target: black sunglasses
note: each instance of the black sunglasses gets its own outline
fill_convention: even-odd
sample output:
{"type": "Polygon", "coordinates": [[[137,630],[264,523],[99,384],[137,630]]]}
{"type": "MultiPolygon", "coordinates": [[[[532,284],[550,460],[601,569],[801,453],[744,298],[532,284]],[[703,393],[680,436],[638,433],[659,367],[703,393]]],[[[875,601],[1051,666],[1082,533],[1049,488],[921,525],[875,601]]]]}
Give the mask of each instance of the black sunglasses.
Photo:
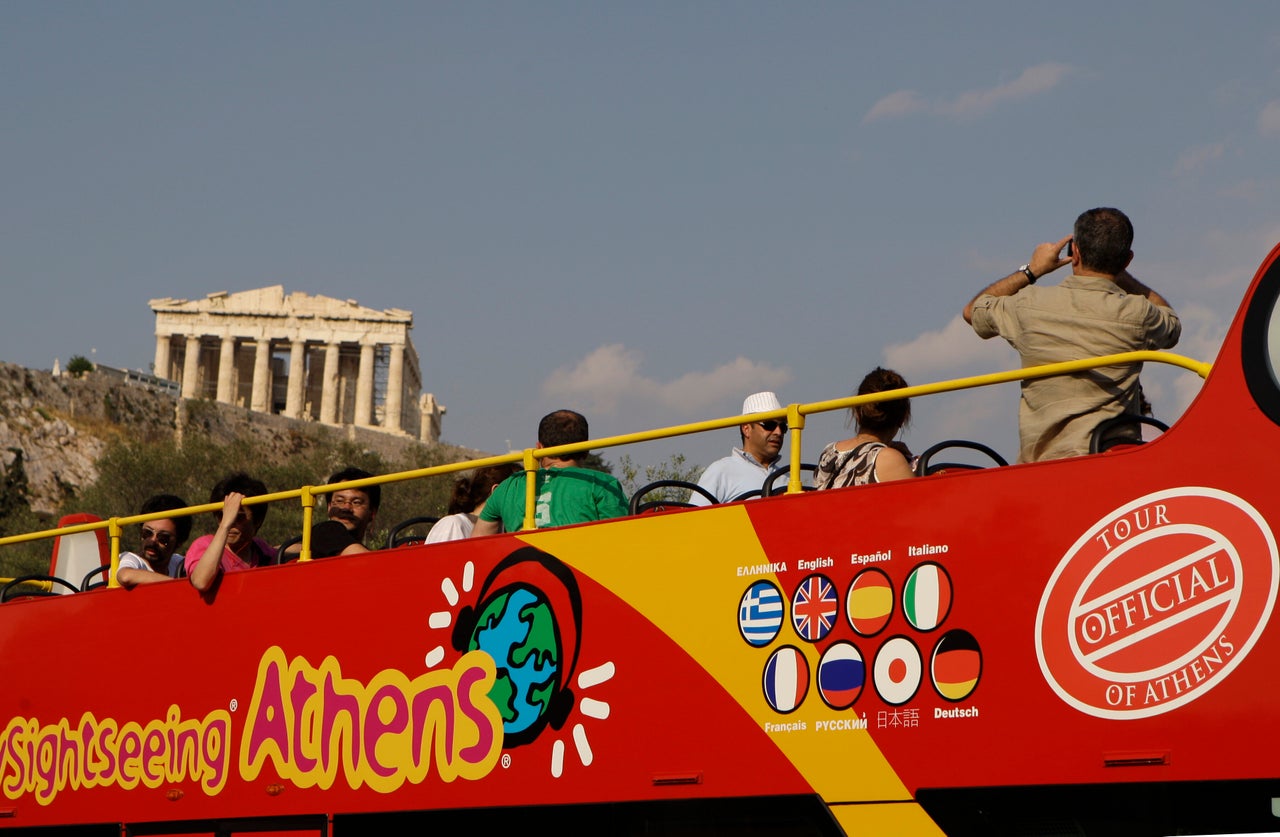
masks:
{"type": "Polygon", "coordinates": [[[161,532],[157,531],[152,528],[143,526],[141,532],[143,541],[152,540],[165,547],[172,545],[175,540],[174,534],[169,532],[161,532]]]}
{"type": "Polygon", "coordinates": [[[788,431],[788,423],[784,421],[765,420],[765,421],[758,422],[759,426],[767,432],[771,433],[776,429],[780,428],[784,433],[788,431]]]}

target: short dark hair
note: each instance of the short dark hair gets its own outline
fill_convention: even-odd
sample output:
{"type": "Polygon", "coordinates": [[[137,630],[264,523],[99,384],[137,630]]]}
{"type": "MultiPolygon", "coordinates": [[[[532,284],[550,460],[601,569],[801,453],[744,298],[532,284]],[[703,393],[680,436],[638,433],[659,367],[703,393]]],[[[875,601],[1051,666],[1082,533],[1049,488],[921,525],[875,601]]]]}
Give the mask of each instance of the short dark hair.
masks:
{"type": "MultiPolygon", "coordinates": [[[[140,507],[140,513],[144,514],[181,509],[190,506],[187,502],[178,496],[169,494],[160,494],[148,498],[140,507]]],[[[190,515],[172,518],[175,527],[176,541],[175,546],[181,546],[188,539],[192,526],[192,521],[190,515]]]]}
{"type": "MultiPolygon", "coordinates": [[[[896,431],[910,420],[910,403],[908,398],[898,400],[868,403],[851,408],[851,417],[856,421],[858,428],[877,432],[896,431]]],[[[905,388],[909,385],[900,374],[892,370],[877,367],[864,377],[857,391],[857,396],[905,388]]]]}
{"type": "MultiPolygon", "coordinates": [[[[331,484],[368,478],[375,475],[355,467],[348,467],[329,476],[326,483],[331,484]]],[[[375,512],[379,507],[381,495],[381,485],[375,484],[359,488],[353,489],[365,493],[368,498],[370,506],[375,512]]],[[[333,491],[325,495],[326,504],[331,501],[333,491]]]]}
{"type": "MultiPolygon", "coordinates": [[[[588,421],[585,417],[573,410],[558,410],[543,417],[539,424],[538,441],[543,447],[554,447],[583,442],[589,439],[588,421]]],[[[587,452],[583,451],[573,455],[573,459],[582,456],[587,452]]]]}
{"type": "MultiPolygon", "coordinates": [[[[234,492],[239,493],[247,497],[260,496],[268,493],[265,484],[243,472],[236,472],[224,478],[215,485],[210,494],[210,503],[222,502],[228,494],[234,492]]],[[[261,526],[267,514],[267,504],[263,503],[246,507],[254,520],[257,527],[261,526]]],[[[221,521],[221,513],[215,511],[213,515],[221,521]]]]}
{"type": "Polygon", "coordinates": [[[1117,275],[1127,267],[1130,257],[1134,231],[1131,221],[1124,213],[1115,208],[1099,207],[1083,212],[1075,221],[1073,246],[1079,254],[1081,266],[1112,276],[1117,275]]]}

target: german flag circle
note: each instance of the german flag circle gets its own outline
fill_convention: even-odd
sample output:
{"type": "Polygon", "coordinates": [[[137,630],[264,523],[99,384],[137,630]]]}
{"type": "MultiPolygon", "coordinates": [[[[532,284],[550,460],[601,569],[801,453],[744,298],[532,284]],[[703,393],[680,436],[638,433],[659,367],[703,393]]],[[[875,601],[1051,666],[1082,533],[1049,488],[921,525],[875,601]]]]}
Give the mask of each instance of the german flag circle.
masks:
{"type": "Polygon", "coordinates": [[[958,702],[968,698],[976,688],[981,675],[982,665],[982,653],[977,640],[967,630],[954,629],[947,632],[940,638],[933,651],[930,666],[931,679],[936,690],[941,697],[949,701],[958,702]]]}

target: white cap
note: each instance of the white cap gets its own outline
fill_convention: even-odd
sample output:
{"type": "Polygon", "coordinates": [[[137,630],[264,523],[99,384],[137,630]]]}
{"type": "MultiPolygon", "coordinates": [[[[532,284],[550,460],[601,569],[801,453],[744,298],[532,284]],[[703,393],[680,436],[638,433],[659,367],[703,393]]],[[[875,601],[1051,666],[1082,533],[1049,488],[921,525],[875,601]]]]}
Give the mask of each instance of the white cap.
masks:
{"type": "Polygon", "coordinates": [[[774,392],[766,391],[749,395],[743,402],[742,414],[750,414],[778,410],[783,408],[774,392]]]}

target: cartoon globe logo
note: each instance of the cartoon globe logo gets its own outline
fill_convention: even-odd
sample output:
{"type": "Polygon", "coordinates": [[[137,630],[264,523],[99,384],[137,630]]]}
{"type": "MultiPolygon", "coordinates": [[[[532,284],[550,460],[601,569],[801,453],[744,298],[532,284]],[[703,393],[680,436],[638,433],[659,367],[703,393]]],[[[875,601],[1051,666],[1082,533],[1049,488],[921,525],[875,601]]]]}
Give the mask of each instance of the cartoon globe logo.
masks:
{"type": "Polygon", "coordinates": [[[545,716],[550,709],[551,699],[559,683],[562,653],[555,616],[545,596],[538,590],[521,585],[490,598],[481,611],[466,650],[483,650],[495,660],[497,671],[496,681],[489,695],[501,712],[505,737],[526,732],[545,716]]]}
{"type": "Polygon", "coordinates": [[[554,557],[528,546],[508,555],[490,573],[480,591],[474,617],[464,609],[455,628],[454,645],[461,652],[480,650],[495,660],[496,678],[489,695],[502,716],[505,746],[513,746],[533,741],[547,724],[559,730],[572,708],[574,699],[568,685],[576,663],[582,600],[571,571],[554,557]],[[573,622],[565,632],[556,613],[571,613],[573,622]]]}

